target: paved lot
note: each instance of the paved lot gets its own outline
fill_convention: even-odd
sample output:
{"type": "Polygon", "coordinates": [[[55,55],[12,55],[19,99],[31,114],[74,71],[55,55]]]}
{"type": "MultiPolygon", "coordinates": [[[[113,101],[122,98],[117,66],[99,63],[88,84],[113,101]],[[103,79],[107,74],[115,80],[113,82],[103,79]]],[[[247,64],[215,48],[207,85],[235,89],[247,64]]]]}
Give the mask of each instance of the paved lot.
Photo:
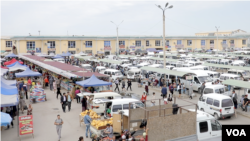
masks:
{"type": "MultiPolygon", "coordinates": [[[[72,111],[64,113],[62,111],[61,104],[59,103],[59,99],[56,99],[56,94],[55,94],[47,88],[45,91],[47,94],[47,102],[33,104],[34,128],[34,140],[32,135],[25,135],[21,136],[21,141],[57,141],[56,126],[55,128],[54,122],[57,114],[60,114],[62,119],[64,120],[64,124],[62,130],[62,136],[61,141],[78,140],[79,136],[85,136],[85,127],[79,125],[79,115],[81,111],[81,104],[77,104],[75,100],[72,104],[72,111]]],[[[17,131],[18,131],[17,126],[17,120],[14,120],[14,128],[10,128],[9,130],[3,130],[1,133],[1,141],[18,141],[19,139],[17,131]]],[[[237,115],[237,118],[233,117],[230,119],[220,120],[220,124],[250,124],[249,118],[241,115],[237,115]]],[[[185,105],[189,102],[197,103],[199,95],[198,95],[191,100],[187,98],[182,99],[187,101],[182,101],[177,99],[177,104],[181,105],[185,105]]],[[[143,88],[138,88],[136,83],[133,82],[132,88],[132,92],[140,95],[141,96],[144,90],[143,88]]],[[[148,97],[149,100],[152,96],[152,92],[156,92],[156,98],[161,98],[160,93],[160,88],[151,88],[150,86],[149,91],[150,95],[148,97]]],[[[90,141],[89,138],[84,141],[90,141]]],[[[24,114],[20,115],[26,115],[26,110],[24,114]]],[[[190,108],[195,108],[193,107],[187,107],[190,108]]]]}

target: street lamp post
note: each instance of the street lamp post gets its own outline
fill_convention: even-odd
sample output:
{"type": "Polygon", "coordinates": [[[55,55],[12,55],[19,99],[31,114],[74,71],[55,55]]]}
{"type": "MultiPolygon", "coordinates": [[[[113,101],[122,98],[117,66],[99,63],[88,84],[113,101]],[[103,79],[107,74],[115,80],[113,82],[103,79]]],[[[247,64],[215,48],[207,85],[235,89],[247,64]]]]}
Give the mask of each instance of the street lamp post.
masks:
{"type": "Polygon", "coordinates": [[[116,25],[117,35],[116,48],[116,55],[118,55],[118,48],[119,44],[118,37],[118,28],[119,26],[123,21],[118,25],[116,24],[112,21],[110,22],[116,25]]]}
{"type": "MultiPolygon", "coordinates": [[[[164,9],[159,5],[155,5],[163,11],[163,56],[164,60],[163,58],[164,62],[163,60],[164,65],[163,63],[163,68],[166,69],[166,55],[165,40],[165,11],[166,9],[170,9],[174,7],[172,5],[168,7],[167,8],[168,4],[169,3],[166,3],[164,9]]],[[[166,75],[164,75],[164,80],[166,83],[166,75]]]]}
{"type": "Polygon", "coordinates": [[[219,50],[218,47],[219,49],[218,42],[218,33],[219,25],[217,28],[215,25],[215,27],[217,31],[217,51],[219,50]]]}

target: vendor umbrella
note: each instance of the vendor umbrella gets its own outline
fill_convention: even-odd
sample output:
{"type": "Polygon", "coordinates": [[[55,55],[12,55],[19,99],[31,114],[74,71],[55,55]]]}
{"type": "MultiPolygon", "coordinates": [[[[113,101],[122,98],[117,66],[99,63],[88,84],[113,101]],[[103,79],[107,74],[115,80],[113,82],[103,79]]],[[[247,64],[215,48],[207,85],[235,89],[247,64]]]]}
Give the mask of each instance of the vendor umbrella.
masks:
{"type": "Polygon", "coordinates": [[[8,69],[8,67],[2,66],[0,67],[3,69],[8,69]]]}
{"type": "Polygon", "coordinates": [[[78,81],[75,83],[84,87],[87,87],[94,86],[92,87],[97,86],[112,85],[112,83],[111,82],[107,82],[99,79],[94,75],[92,75],[89,79],[82,81],[78,81]]]}
{"type": "Polygon", "coordinates": [[[19,73],[17,73],[15,74],[17,78],[20,77],[28,77],[37,76],[41,76],[42,74],[38,72],[35,72],[31,70],[28,68],[24,71],[19,73]]]}
{"type": "Polygon", "coordinates": [[[12,119],[9,114],[2,112],[1,113],[1,126],[6,126],[10,124],[12,120],[12,119]]]}
{"type": "Polygon", "coordinates": [[[8,65],[7,66],[7,67],[11,67],[17,64],[22,65],[20,62],[16,61],[15,63],[8,65]]]}
{"type": "MultiPolygon", "coordinates": [[[[9,65],[15,63],[17,60],[14,58],[13,59],[4,63],[4,65],[9,65]]],[[[21,64],[23,64],[23,62],[19,61],[18,62],[21,64]]]]}
{"type": "Polygon", "coordinates": [[[5,56],[6,57],[19,57],[13,53],[11,53],[5,56]]]}

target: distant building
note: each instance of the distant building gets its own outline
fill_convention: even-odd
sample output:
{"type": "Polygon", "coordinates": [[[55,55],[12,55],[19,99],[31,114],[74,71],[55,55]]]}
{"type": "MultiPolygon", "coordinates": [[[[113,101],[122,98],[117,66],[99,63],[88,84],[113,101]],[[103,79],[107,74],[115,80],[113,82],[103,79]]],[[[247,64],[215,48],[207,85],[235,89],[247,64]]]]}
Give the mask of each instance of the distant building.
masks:
{"type": "MultiPolygon", "coordinates": [[[[79,36],[75,35],[71,36],[31,36],[1,36],[1,52],[11,52],[13,44],[17,47],[18,53],[37,52],[48,53],[52,52],[53,53],[60,54],[63,52],[70,52],[74,54],[82,51],[89,54],[105,53],[106,54],[115,54],[116,50],[116,36],[79,36]]],[[[196,33],[195,36],[166,36],[165,46],[167,50],[175,51],[181,49],[192,51],[196,49],[204,49],[202,50],[215,49],[223,50],[227,49],[234,50],[237,48],[240,48],[250,46],[250,34],[242,30],[236,30],[234,31],[222,32],[218,32],[218,48],[217,45],[217,39],[216,32],[196,33]]],[[[119,36],[119,46],[118,48],[119,52],[124,52],[125,50],[134,51],[138,49],[144,50],[148,48],[155,48],[158,50],[163,50],[162,36],[119,36]]]]}

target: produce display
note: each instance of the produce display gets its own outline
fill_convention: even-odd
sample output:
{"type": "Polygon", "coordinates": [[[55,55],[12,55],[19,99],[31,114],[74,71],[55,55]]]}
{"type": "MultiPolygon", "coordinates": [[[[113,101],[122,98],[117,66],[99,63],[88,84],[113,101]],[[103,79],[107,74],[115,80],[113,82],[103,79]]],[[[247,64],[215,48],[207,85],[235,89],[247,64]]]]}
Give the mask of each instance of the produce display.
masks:
{"type": "Polygon", "coordinates": [[[100,127],[102,127],[106,128],[107,123],[108,124],[113,125],[113,118],[111,117],[110,119],[104,120],[93,120],[91,123],[92,126],[96,127],[96,129],[100,129],[100,127]]]}
{"type": "Polygon", "coordinates": [[[87,113],[89,111],[90,113],[90,115],[88,115],[92,118],[90,119],[97,119],[101,117],[100,115],[97,115],[97,113],[90,109],[90,110],[86,110],[80,114],[82,115],[80,116],[84,117],[87,113]]]}

